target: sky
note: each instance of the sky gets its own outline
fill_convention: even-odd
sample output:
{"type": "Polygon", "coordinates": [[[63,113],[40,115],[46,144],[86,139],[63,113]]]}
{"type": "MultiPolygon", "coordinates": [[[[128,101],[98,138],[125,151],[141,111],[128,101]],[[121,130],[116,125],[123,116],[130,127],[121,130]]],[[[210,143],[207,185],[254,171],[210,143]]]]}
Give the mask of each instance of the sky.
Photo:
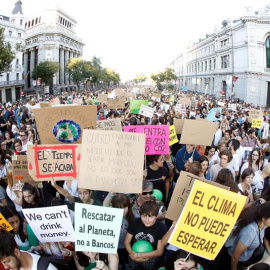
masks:
{"type": "MultiPolygon", "coordinates": [[[[225,1],[215,0],[206,0],[202,1],[194,0],[117,0],[22,0],[23,13],[26,17],[38,13],[49,3],[57,3],[60,8],[77,20],[77,35],[82,38],[85,45],[83,56],[84,60],[90,60],[94,55],[101,58],[102,66],[114,69],[119,73],[122,81],[131,80],[137,75],[143,74],[149,77],[151,73],[163,71],[186,46],[190,42],[197,42],[199,38],[204,38],[206,34],[212,34],[215,27],[221,28],[223,21],[229,18],[233,20],[241,18],[244,14],[246,5],[252,7],[254,11],[262,8],[268,3],[264,0],[229,0],[225,1]]],[[[0,1],[0,14],[9,16],[17,0],[0,1]]]]}

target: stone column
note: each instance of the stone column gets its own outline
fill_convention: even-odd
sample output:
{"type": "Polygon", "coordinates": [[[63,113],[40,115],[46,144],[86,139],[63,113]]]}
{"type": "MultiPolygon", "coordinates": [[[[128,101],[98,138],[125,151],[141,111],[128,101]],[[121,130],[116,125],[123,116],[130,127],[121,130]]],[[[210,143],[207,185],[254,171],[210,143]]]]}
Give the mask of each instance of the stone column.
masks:
{"type": "Polygon", "coordinates": [[[60,48],[60,83],[58,84],[63,85],[64,85],[64,49],[62,48],[60,48]]]}
{"type": "Polygon", "coordinates": [[[67,68],[66,67],[69,61],[69,52],[66,48],[65,53],[65,79],[64,81],[67,86],[69,83],[69,79],[68,81],[69,75],[67,71],[67,68]]]}
{"type": "MultiPolygon", "coordinates": [[[[27,50],[25,51],[24,52],[24,75],[25,79],[23,78],[25,81],[25,89],[29,87],[28,82],[28,78],[27,80],[26,76],[28,72],[28,55],[29,51],[27,50]]],[[[30,76],[29,73],[27,77],[30,76]]]]}
{"type": "Polygon", "coordinates": [[[30,83],[33,88],[33,85],[32,72],[35,66],[35,49],[33,48],[30,49],[31,54],[30,63],[30,74],[29,74],[31,77],[31,81],[30,83]]]}

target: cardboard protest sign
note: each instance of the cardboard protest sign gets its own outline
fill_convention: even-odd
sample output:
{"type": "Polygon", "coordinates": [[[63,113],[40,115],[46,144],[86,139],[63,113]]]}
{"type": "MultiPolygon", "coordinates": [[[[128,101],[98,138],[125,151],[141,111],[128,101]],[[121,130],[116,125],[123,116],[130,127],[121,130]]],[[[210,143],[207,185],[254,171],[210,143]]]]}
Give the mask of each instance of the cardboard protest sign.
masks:
{"type": "Polygon", "coordinates": [[[262,125],[262,120],[260,119],[252,119],[252,123],[251,127],[254,128],[256,128],[261,129],[262,125]]]}
{"type": "Polygon", "coordinates": [[[152,126],[150,125],[146,125],[144,126],[125,126],[124,128],[124,132],[144,133],[146,135],[145,140],[145,155],[157,155],[168,154],[169,150],[169,126],[165,125],[152,126]]]}
{"type": "Polygon", "coordinates": [[[180,104],[187,105],[191,105],[192,103],[191,104],[191,99],[190,98],[186,98],[180,97],[179,102],[180,104]]]}
{"type": "Polygon", "coordinates": [[[184,124],[181,138],[180,143],[183,144],[188,144],[203,145],[210,146],[212,143],[216,130],[217,126],[216,123],[210,122],[199,121],[191,120],[185,120],[184,124]]]}
{"type": "Polygon", "coordinates": [[[172,144],[178,143],[178,140],[175,128],[174,124],[173,126],[172,124],[169,128],[169,146],[174,145],[172,144]]]}
{"type": "Polygon", "coordinates": [[[174,229],[169,240],[169,243],[191,253],[213,261],[218,254],[227,239],[233,228],[244,206],[246,200],[246,196],[240,195],[199,181],[195,181],[188,200],[174,229]]]}
{"type": "Polygon", "coordinates": [[[107,103],[108,97],[108,95],[106,94],[98,94],[98,99],[97,97],[98,102],[105,103],[107,103]]]}
{"type": "Polygon", "coordinates": [[[51,107],[50,103],[48,102],[40,102],[39,105],[40,103],[40,108],[46,108],[51,107]]]}
{"type": "Polygon", "coordinates": [[[260,110],[255,109],[251,109],[249,113],[249,115],[248,119],[251,124],[252,122],[253,119],[258,119],[263,117],[263,112],[260,110]]]}
{"type": "Polygon", "coordinates": [[[155,109],[144,105],[141,105],[139,112],[139,114],[144,116],[147,117],[152,118],[153,115],[155,111],[155,109]]]}
{"type": "Polygon", "coordinates": [[[169,206],[167,210],[166,217],[167,218],[173,221],[177,220],[179,217],[184,207],[189,195],[195,180],[199,180],[224,189],[229,190],[229,188],[225,186],[210,181],[203,178],[201,178],[188,172],[182,171],[181,171],[174,190],[173,193],[169,206]]]}
{"type": "Polygon", "coordinates": [[[222,119],[222,109],[221,107],[219,108],[212,108],[209,112],[206,118],[206,120],[214,122],[215,121],[221,121],[222,119]]]}
{"type": "Polygon", "coordinates": [[[114,131],[109,132],[102,130],[84,130],[81,155],[81,159],[84,160],[80,167],[79,181],[78,186],[81,188],[86,188],[95,190],[112,191],[122,193],[140,193],[142,190],[144,156],[145,134],[133,134],[114,131]]]}
{"type": "Polygon", "coordinates": [[[25,217],[31,228],[36,236],[40,242],[57,242],[68,241],[75,242],[75,237],[74,230],[72,224],[67,206],[63,205],[64,206],[55,206],[39,208],[31,208],[22,210],[25,217]]]}
{"type": "Polygon", "coordinates": [[[184,125],[185,119],[178,119],[174,118],[173,122],[174,122],[175,129],[177,134],[182,134],[183,127],[184,125]]]}
{"type": "Polygon", "coordinates": [[[114,109],[125,108],[125,99],[108,99],[107,102],[108,109],[114,109]]]}
{"type": "Polygon", "coordinates": [[[39,109],[34,109],[34,114],[39,134],[42,144],[77,143],[81,143],[82,137],[82,129],[87,128],[96,129],[96,122],[97,108],[94,104],[90,106],[68,106],[58,107],[39,109]]]}
{"type": "Polygon", "coordinates": [[[174,102],[175,100],[175,96],[173,95],[171,95],[169,100],[170,102],[174,102]]]}
{"type": "Polygon", "coordinates": [[[30,175],[28,171],[28,160],[27,155],[16,155],[12,157],[12,175],[14,180],[14,184],[15,184],[19,181],[22,183],[28,182],[30,184],[36,186],[37,184],[30,175]]]}
{"type": "Polygon", "coordinates": [[[75,249],[77,251],[86,251],[103,253],[116,254],[118,245],[119,238],[123,216],[123,209],[107,207],[96,206],[78,203],[75,203],[75,236],[76,234],[75,249]]]}
{"type": "Polygon", "coordinates": [[[77,179],[80,165],[81,155],[81,145],[31,145],[27,147],[28,159],[28,171],[30,176],[36,181],[49,181],[53,176],[56,180],[58,179],[60,180],[77,179]]]}
{"type": "Polygon", "coordinates": [[[118,119],[111,119],[99,121],[97,121],[96,129],[99,130],[107,130],[122,131],[121,121],[120,118],[116,118],[118,119]]]}
{"type": "Polygon", "coordinates": [[[140,109],[141,105],[149,106],[148,105],[148,100],[131,100],[130,107],[130,112],[134,114],[139,114],[140,109]]]}
{"type": "Polygon", "coordinates": [[[54,105],[59,105],[60,103],[60,101],[58,97],[57,97],[53,99],[49,102],[49,103],[51,107],[54,105]]]}
{"type": "Polygon", "coordinates": [[[3,216],[0,212],[0,229],[3,230],[9,231],[13,230],[13,228],[3,216]]]}

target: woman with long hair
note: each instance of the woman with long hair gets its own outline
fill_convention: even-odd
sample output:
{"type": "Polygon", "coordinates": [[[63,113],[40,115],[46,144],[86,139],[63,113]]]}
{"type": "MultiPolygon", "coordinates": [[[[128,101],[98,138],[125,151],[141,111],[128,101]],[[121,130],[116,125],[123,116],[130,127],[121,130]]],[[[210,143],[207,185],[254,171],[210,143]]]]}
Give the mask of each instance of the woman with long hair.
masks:
{"type": "Polygon", "coordinates": [[[254,172],[259,171],[261,166],[260,162],[261,160],[261,153],[258,148],[254,148],[248,158],[248,161],[244,163],[241,169],[241,175],[246,168],[250,168],[254,170],[254,172]]]}
{"type": "Polygon", "coordinates": [[[246,196],[248,199],[245,204],[244,208],[247,208],[251,206],[254,202],[253,194],[251,184],[252,186],[253,179],[255,175],[254,171],[250,168],[248,168],[244,170],[241,176],[242,182],[238,184],[239,192],[239,194],[246,196]]]}
{"type": "Polygon", "coordinates": [[[218,162],[218,153],[216,152],[216,148],[213,144],[212,146],[207,146],[205,150],[204,156],[206,156],[209,162],[208,170],[209,169],[210,171],[211,166],[218,162]]]}
{"type": "Polygon", "coordinates": [[[261,205],[253,205],[250,207],[243,210],[236,225],[226,243],[222,258],[222,262],[220,265],[220,269],[232,269],[230,270],[244,269],[248,266],[259,261],[262,257],[264,250],[263,240],[265,231],[265,227],[266,228],[270,226],[270,202],[267,202],[261,205]]]}
{"type": "Polygon", "coordinates": [[[237,185],[234,180],[233,174],[232,174],[231,170],[227,169],[228,168],[224,168],[220,170],[216,178],[216,180],[215,182],[225,186],[230,187],[230,191],[237,193],[239,192],[239,189],[237,185]]]}
{"type": "Polygon", "coordinates": [[[22,250],[26,251],[31,249],[31,248],[39,245],[39,242],[37,238],[32,231],[28,223],[26,227],[26,233],[24,230],[24,225],[23,220],[19,214],[15,209],[15,208],[8,206],[6,206],[2,208],[1,212],[3,216],[13,228],[14,229],[10,231],[14,236],[14,238],[20,250],[22,250]]]}
{"type": "Polygon", "coordinates": [[[205,156],[200,156],[199,160],[198,161],[200,162],[202,169],[203,174],[205,179],[210,180],[211,178],[210,179],[209,163],[209,159],[205,156]]]}
{"type": "Polygon", "coordinates": [[[28,183],[24,183],[22,190],[22,208],[34,208],[43,207],[45,206],[42,202],[37,191],[37,189],[30,184],[28,183]]]}

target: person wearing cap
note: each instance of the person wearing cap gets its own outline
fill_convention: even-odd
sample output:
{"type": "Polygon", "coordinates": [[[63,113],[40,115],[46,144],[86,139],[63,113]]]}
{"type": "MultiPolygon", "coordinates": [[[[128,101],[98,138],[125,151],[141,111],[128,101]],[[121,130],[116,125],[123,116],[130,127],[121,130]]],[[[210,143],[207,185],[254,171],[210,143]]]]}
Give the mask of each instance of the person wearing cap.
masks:
{"type": "Polygon", "coordinates": [[[104,111],[104,110],[102,107],[99,111],[99,114],[97,116],[97,121],[105,120],[104,111]]]}

